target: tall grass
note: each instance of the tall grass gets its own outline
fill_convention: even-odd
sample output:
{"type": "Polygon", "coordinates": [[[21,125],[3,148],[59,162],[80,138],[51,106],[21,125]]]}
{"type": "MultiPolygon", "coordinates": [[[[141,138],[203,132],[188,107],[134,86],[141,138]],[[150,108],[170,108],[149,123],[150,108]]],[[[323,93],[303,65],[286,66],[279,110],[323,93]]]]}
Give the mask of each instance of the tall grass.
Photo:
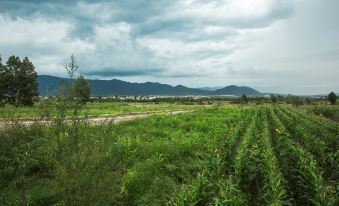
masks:
{"type": "Polygon", "coordinates": [[[161,115],[131,122],[94,126],[82,123],[77,120],[79,112],[75,111],[71,125],[65,123],[65,111],[69,105],[60,102],[58,109],[58,114],[54,124],[49,127],[37,123],[28,127],[17,125],[6,128],[6,132],[0,132],[0,152],[1,204],[6,205],[113,205],[124,205],[128,204],[139,205],[162,205],[170,200],[173,194],[177,193],[183,184],[193,178],[202,171],[203,157],[207,156],[209,149],[216,141],[212,138],[207,138],[217,130],[221,135],[224,131],[219,122],[223,122],[230,110],[211,109],[195,113],[178,115],[172,117],[161,115]]]}

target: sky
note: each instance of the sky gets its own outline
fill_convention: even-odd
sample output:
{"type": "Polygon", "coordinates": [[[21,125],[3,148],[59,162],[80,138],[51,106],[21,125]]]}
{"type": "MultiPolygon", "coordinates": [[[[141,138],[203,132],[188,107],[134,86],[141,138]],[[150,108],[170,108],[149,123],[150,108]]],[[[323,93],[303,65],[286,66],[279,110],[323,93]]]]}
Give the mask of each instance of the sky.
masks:
{"type": "Polygon", "coordinates": [[[132,82],[156,82],[193,87],[221,87],[229,85],[250,86],[262,92],[270,92],[290,94],[325,94],[331,91],[339,92],[339,0],[112,0],[57,0],[0,0],[0,54],[4,62],[10,55],[27,56],[34,64],[38,73],[66,77],[65,65],[69,62],[71,53],[75,55],[79,66],[78,73],[92,79],[119,79],[132,82]]]}

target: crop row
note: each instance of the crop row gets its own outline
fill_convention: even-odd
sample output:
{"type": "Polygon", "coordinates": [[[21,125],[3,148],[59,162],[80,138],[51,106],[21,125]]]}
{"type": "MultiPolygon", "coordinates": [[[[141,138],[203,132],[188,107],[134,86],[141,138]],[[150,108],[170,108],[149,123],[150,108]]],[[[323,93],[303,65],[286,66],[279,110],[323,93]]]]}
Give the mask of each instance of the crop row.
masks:
{"type": "Polygon", "coordinates": [[[294,136],[298,136],[304,139],[305,144],[308,149],[314,156],[317,162],[319,169],[323,174],[324,179],[330,190],[334,191],[336,185],[339,178],[339,167],[338,163],[339,159],[338,145],[339,138],[339,134],[336,130],[336,126],[328,127],[333,129],[331,130],[326,129],[326,125],[330,125],[333,123],[328,120],[322,120],[325,124],[315,124],[312,120],[312,116],[304,118],[305,114],[293,111],[289,109],[282,108],[281,110],[288,116],[293,119],[288,123],[292,127],[295,134],[294,136]],[[291,123],[292,122],[300,122],[299,126],[291,123]]]}
{"type": "Polygon", "coordinates": [[[321,172],[318,170],[317,163],[312,154],[305,150],[301,144],[299,144],[299,139],[290,133],[290,131],[294,131],[283,124],[286,122],[280,120],[285,120],[283,116],[278,116],[282,114],[275,108],[270,110],[271,115],[269,115],[271,128],[271,134],[276,134],[272,138],[273,144],[275,148],[275,153],[279,161],[280,167],[283,174],[289,185],[291,195],[296,205],[329,205],[333,204],[334,200],[333,198],[329,196],[327,189],[324,184],[321,172]]]}
{"type": "Polygon", "coordinates": [[[317,130],[313,129],[314,123],[309,117],[303,118],[301,114],[279,107],[272,107],[262,106],[251,108],[241,114],[245,117],[220,140],[219,146],[207,160],[205,169],[190,183],[184,186],[179,196],[180,205],[278,205],[336,205],[335,185],[337,182],[335,153],[331,144],[336,140],[326,126],[319,125],[317,130]],[[320,135],[314,133],[319,130],[325,131],[320,135]]]}
{"type": "Polygon", "coordinates": [[[191,205],[336,205],[338,194],[336,188],[338,181],[338,155],[337,148],[338,126],[334,123],[313,115],[298,112],[290,108],[278,106],[248,106],[246,107],[211,108],[176,116],[168,116],[160,115],[125,123],[93,126],[76,122],[70,125],[60,123],[48,128],[39,124],[29,127],[15,126],[6,133],[0,133],[0,204],[7,205],[191,205]]]}

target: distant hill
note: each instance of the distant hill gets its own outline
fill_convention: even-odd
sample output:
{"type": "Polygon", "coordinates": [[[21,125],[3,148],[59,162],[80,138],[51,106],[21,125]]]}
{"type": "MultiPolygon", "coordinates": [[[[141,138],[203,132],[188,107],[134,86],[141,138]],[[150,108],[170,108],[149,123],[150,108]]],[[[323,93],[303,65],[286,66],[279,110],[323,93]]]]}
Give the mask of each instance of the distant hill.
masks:
{"type": "MultiPolygon", "coordinates": [[[[201,89],[193,88],[186,87],[181,85],[173,86],[156,82],[136,83],[132,83],[115,79],[110,80],[87,80],[91,88],[91,96],[105,96],[124,95],[135,96],[139,95],[144,96],[150,95],[169,96],[201,95],[234,95],[238,96],[243,94],[257,96],[261,96],[261,93],[249,87],[228,86],[224,88],[213,91],[209,91],[201,89]]],[[[57,93],[59,86],[62,82],[66,83],[70,83],[70,79],[46,75],[38,75],[39,87],[40,96],[46,96],[49,94],[54,95],[57,93]]]]}
{"type": "Polygon", "coordinates": [[[199,88],[195,88],[198,89],[206,91],[215,91],[222,88],[223,87],[203,87],[199,88]]]}
{"type": "Polygon", "coordinates": [[[239,96],[244,94],[254,96],[260,96],[264,95],[260,92],[252,88],[244,86],[239,87],[234,85],[230,85],[218,90],[211,92],[212,95],[234,95],[239,96]]]}

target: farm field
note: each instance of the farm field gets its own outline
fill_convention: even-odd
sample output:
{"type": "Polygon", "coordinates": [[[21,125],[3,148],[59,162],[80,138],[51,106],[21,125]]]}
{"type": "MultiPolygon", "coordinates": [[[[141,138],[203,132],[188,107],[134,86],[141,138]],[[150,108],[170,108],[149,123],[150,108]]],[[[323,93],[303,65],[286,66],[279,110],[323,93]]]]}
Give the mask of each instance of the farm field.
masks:
{"type": "MultiPolygon", "coordinates": [[[[287,106],[269,105],[236,105],[224,107],[194,107],[195,112],[180,114],[173,116],[157,115],[142,119],[116,124],[91,125],[75,121],[70,124],[57,122],[49,128],[38,123],[28,127],[14,125],[5,132],[0,133],[0,204],[5,205],[338,205],[339,174],[338,163],[339,124],[323,117],[299,111],[287,106]]],[[[136,106],[133,111],[154,110],[164,110],[171,106],[143,105],[140,110],[136,106]]],[[[192,106],[183,106],[178,109],[192,109],[192,106]]]]}
{"type": "MultiPolygon", "coordinates": [[[[172,103],[138,103],[116,102],[95,102],[86,104],[81,110],[79,115],[84,116],[91,116],[116,115],[135,113],[143,113],[164,111],[177,110],[188,110],[202,108],[207,107],[203,105],[188,105],[172,103]]],[[[7,105],[3,107],[0,107],[0,119],[32,118],[36,118],[43,117],[52,118],[57,116],[58,112],[57,106],[55,101],[41,101],[36,104],[32,107],[15,107],[11,105],[7,105]]],[[[72,110],[69,108],[65,115],[68,116],[72,116],[72,110]]]]}

